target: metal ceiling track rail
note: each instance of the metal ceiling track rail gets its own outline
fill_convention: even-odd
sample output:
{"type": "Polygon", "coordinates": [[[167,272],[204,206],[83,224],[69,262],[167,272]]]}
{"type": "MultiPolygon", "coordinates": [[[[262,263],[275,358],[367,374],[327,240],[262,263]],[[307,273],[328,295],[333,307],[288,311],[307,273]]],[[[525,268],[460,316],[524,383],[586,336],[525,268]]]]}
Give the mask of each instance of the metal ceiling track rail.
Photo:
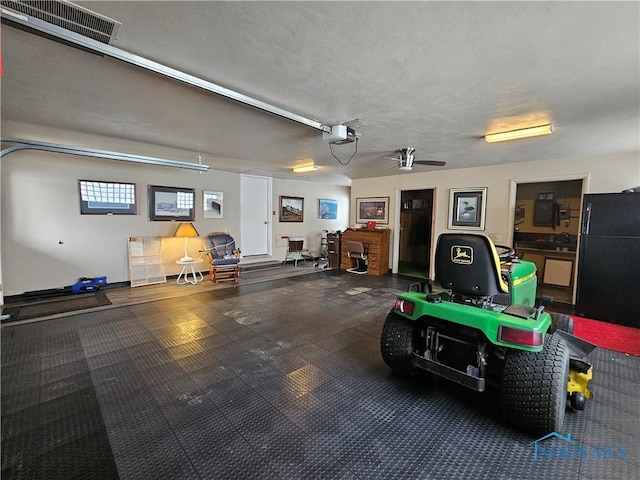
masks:
{"type": "Polygon", "coordinates": [[[2,7],[0,9],[1,17],[7,21],[16,23],[28,29],[32,29],[81,48],[125,62],[182,82],[225,97],[267,112],[274,114],[327,133],[331,133],[331,127],[316,121],[288,111],[200,78],[126,51],[100,42],[30,16],[2,7]]]}
{"type": "Polygon", "coordinates": [[[7,137],[1,137],[0,142],[5,143],[12,143],[16,145],[5,148],[0,151],[0,158],[17,151],[26,150],[35,150],[66,154],[122,161],[152,165],[195,170],[200,171],[208,171],[209,165],[202,164],[202,155],[197,155],[198,163],[185,162],[162,158],[95,149],[48,143],[24,139],[7,137]]]}

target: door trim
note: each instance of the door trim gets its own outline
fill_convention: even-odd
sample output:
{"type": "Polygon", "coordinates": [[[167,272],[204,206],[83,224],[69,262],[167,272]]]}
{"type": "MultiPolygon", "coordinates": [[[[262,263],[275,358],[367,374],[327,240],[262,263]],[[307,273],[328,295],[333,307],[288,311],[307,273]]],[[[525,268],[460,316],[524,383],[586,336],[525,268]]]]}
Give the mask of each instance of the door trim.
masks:
{"type": "MultiPolygon", "coordinates": [[[[568,174],[544,177],[510,178],[509,201],[507,212],[507,224],[509,227],[507,238],[507,245],[513,245],[515,215],[517,188],[519,184],[536,183],[582,180],[581,199],[581,205],[585,194],[590,193],[589,189],[591,173],[577,173],[575,174],[568,174]]],[[[572,285],[572,305],[576,305],[577,293],[577,278],[580,253],[580,239],[578,238],[576,253],[575,269],[573,273],[572,285]]],[[[582,207],[578,221],[579,226],[582,222],[582,207]]]]}

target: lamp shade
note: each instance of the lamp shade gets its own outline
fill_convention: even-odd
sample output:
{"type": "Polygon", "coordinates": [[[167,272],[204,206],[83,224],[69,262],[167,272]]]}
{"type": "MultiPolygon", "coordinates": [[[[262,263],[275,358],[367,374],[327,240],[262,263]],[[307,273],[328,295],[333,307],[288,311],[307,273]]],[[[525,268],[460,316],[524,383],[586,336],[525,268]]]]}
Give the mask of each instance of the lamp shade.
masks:
{"type": "Polygon", "coordinates": [[[180,223],[174,234],[174,237],[197,237],[200,235],[195,228],[192,223],[180,223]]]}
{"type": "Polygon", "coordinates": [[[188,238],[193,237],[198,237],[199,235],[192,223],[180,223],[174,234],[174,237],[184,237],[184,257],[181,258],[180,261],[185,262],[190,262],[194,259],[188,255],[188,238]]]}

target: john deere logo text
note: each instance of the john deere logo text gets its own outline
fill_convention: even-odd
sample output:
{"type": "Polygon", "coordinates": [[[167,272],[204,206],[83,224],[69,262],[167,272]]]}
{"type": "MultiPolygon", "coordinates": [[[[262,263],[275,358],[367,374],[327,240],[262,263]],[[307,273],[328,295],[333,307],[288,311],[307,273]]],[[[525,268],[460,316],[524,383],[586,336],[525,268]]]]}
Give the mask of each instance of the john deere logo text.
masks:
{"type": "Polygon", "coordinates": [[[455,245],[451,247],[451,258],[452,262],[460,264],[473,264],[473,248],[469,246],[463,246],[455,245]]]}

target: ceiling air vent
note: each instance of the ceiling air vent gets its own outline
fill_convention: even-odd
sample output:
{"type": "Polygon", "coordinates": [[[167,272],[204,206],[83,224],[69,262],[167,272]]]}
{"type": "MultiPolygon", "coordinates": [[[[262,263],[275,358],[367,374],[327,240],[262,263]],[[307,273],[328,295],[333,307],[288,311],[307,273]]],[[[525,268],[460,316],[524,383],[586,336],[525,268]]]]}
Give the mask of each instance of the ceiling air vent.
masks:
{"type": "Polygon", "coordinates": [[[108,44],[113,40],[117,39],[121,23],[87,9],[63,0],[46,0],[42,1],[16,0],[0,0],[1,6],[14,11],[52,24],[103,43],[108,44]]]}

